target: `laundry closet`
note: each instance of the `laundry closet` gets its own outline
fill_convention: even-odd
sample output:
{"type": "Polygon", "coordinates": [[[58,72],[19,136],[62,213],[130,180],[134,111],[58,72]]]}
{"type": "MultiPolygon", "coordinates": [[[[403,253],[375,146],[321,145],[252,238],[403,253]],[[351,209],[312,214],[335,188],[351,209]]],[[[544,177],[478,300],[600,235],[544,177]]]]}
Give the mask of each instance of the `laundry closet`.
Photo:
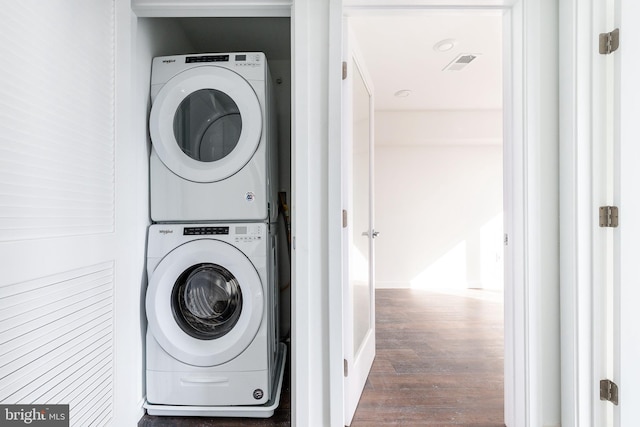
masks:
{"type": "MultiPolygon", "coordinates": [[[[151,91],[152,58],[185,55],[194,58],[204,58],[199,54],[210,54],[211,61],[217,61],[224,56],[226,62],[231,55],[231,60],[252,61],[254,57],[246,58],[245,52],[262,52],[268,64],[272,85],[271,94],[275,127],[270,146],[276,159],[273,182],[277,183],[273,189],[276,201],[270,207],[270,218],[277,218],[267,226],[273,231],[276,249],[274,259],[268,259],[275,267],[276,302],[270,303],[278,306],[276,313],[280,341],[287,341],[290,336],[291,288],[288,206],[291,195],[291,40],[290,17],[164,17],[160,18],[138,18],[135,31],[134,62],[134,85],[136,109],[134,126],[138,135],[144,135],[147,149],[147,159],[151,158],[151,168],[149,163],[139,166],[149,171],[151,193],[144,206],[150,212],[150,223],[161,222],[159,233],[180,235],[189,233],[202,234],[202,228],[189,227],[192,218],[171,217],[177,224],[166,224],[165,217],[157,217],[157,201],[163,190],[157,188],[158,175],[153,169],[155,159],[157,168],[159,163],[156,158],[157,142],[154,138],[154,130],[149,128],[152,99],[156,93],[151,91]]],[[[206,224],[207,234],[229,234],[228,241],[253,239],[243,234],[258,233],[271,236],[270,231],[261,231],[262,227],[229,226],[223,222],[224,215],[219,218],[210,218],[217,223],[206,224]],[[237,236],[229,229],[242,232],[243,236],[237,236]]],[[[148,264],[155,262],[150,260],[155,252],[152,234],[158,229],[157,224],[149,228],[148,264]]],[[[155,314],[147,314],[151,324],[158,321],[155,314]]],[[[166,203],[162,211],[164,215],[171,203],[166,203]]],[[[147,377],[147,395],[150,391],[149,377],[147,377]]],[[[147,337],[147,353],[152,348],[147,337]]],[[[242,270],[251,270],[250,264],[242,270]]],[[[194,206],[201,204],[196,199],[194,206]]],[[[258,396],[263,389],[257,389],[258,396]]],[[[147,312],[150,304],[147,300],[147,312]]],[[[172,339],[166,338],[167,344],[172,339]]]]}

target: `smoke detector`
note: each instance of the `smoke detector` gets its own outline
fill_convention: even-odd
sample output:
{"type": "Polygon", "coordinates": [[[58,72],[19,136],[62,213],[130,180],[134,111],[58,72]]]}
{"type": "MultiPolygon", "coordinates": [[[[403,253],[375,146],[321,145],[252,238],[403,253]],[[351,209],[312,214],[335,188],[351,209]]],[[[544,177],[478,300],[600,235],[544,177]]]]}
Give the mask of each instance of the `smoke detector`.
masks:
{"type": "Polygon", "coordinates": [[[411,94],[411,90],[405,89],[395,92],[394,95],[396,97],[400,97],[402,98],[407,97],[411,94]]]}
{"type": "Polygon", "coordinates": [[[457,44],[457,40],[453,39],[445,39],[440,41],[433,46],[433,49],[438,52],[446,52],[452,49],[457,44]]]}
{"type": "Polygon", "coordinates": [[[474,60],[477,58],[478,54],[462,54],[457,57],[444,68],[443,71],[459,71],[465,68],[474,60]]]}

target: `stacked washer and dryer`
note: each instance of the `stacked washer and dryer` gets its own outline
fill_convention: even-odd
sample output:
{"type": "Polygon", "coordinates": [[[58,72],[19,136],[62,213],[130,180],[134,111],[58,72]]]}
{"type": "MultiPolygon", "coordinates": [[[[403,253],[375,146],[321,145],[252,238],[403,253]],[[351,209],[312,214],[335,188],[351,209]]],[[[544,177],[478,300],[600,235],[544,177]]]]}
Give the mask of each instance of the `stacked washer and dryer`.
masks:
{"type": "Polygon", "coordinates": [[[263,53],[217,53],[160,57],[153,59],[151,83],[152,106],[149,121],[152,150],[150,158],[150,195],[152,224],[149,228],[147,266],[149,283],[146,298],[148,324],[146,353],[147,411],[153,415],[241,416],[269,417],[278,405],[284,367],[285,350],[278,337],[277,236],[277,157],[274,107],[270,73],[263,53]]]}

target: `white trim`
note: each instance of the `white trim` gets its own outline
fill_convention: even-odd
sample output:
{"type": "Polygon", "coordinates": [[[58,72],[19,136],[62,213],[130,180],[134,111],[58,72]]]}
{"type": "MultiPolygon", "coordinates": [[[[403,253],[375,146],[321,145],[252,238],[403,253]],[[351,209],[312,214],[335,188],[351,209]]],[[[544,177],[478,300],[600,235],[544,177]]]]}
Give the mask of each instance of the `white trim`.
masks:
{"type": "Polygon", "coordinates": [[[597,53],[597,32],[595,26],[600,0],[585,2],[574,0],[561,0],[560,5],[560,51],[564,53],[560,58],[560,187],[561,219],[560,236],[561,240],[561,328],[563,335],[561,342],[562,425],[597,426],[604,425],[601,405],[596,403],[598,370],[595,365],[602,363],[600,355],[594,353],[599,334],[596,330],[601,311],[596,305],[596,290],[593,276],[601,273],[601,267],[594,258],[594,253],[600,253],[599,244],[603,242],[599,235],[593,235],[597,222],[597,203],[594,185],[594,130],[599,128],[597,116],[598,105],[593,100],[599,96],[597,81],[599,76],[594,57],[597,53]]]}
{"type": "Polygon", "coordinates": [[[518,113],[514,108],[515,100],[510,96],[514,91],[515,70],[508,68],[516,66],[516,59],[512,58],[513,52],[521,52],[520,44],[516,38],[518,34],[513,28],[514,14],[510,12],[505,15],[503,31],[504,103],[504,110],[503,124],[504,128],[503,169],[504,228],[508,243],[505,248],[504,325],[504,411],[505,426],[517,426],[514,422],[517,415],[526,416],[524,405],[517,405],[518,397],[515,391],[523,388],[523,381],[514,374],[517,370],[516,361],[524,362],[524,356],[518,353],[513,345],[506,343],[515,343],[517,338],[524,336],[515,334],[515,329],[522,329],[521,325],[512,322],[513,328],[508,327],[508,319],[515,319],[516,296],[513,284],[516,280],[516,271],[521,270],[523,266],[515,265],[517,258],[515,242],[520,242],[520,248],[523,242],[522,232],[518,234],[512,223],[516,207],[522,205],[513,198],[517,188],[523,184],[509,178],[514,176],[515,160],[517,156],[515,140],[517,136],[516,129],[521,126],[518,113]]]}
{"type": "MultiPolygon", "coordinates": [[[[343,309],[333,311],[329,318],[329,334],[330,338],[329,369],[330,412],[329,417],[331,426],[343,426],[345,417],[344,350],[343,328],[344,322],[343,309]]],[[[334,76],[329,81],[329,136],[328,147],[330,164],[342,165],[342,109],[334,106],[342,104],[342,81],[334,76]]],[[[341,227],[329,227],[329,277],[328,296],[330,302],[342,301],[343,295],[343,231],[341,227]]],[[[342,69],[343,29],[343,0],[329,0],[330,7],[329,24],[329,73],[338,73],[342,69]]],[[[328,205],[329,217],[334,219],[329,223],[338,224],[342,223],[343,195],[342,187],[344,167],[335,168],[328,176],[328,184],[329,192],[338,190],[336,197],[328,197],[328,205]]]]}
{"type": "Polygon", "coordinates": [[[244,0],[240,1],[234,0],[191,0],[187,1],[175,0],[131,0],[131,8],[138,17],[260,17],[287,17],[291,15],[293,0],[254,0],[250,1],[244,0]]]}
{"type": "Polygon", "coordinates": [[[509,243],[505,250],[505,320],[504,324],[505,342],[505,424],[510,427],[536,427],[541,425],[538,421],[537,381],[536,356],[538,348],[534,326],[540,320],[534,317],[539,313],[536,309],[538,294],[534,291],[538,282],[537,273],[540,267],[538,234],[540,221],[538,208],[539,203],[531,203],[531,198],[538,196],[536,185],[539,181],[537,149],[538,136],[532,132],[536,132],[537,110],[530,107],[531,96],[537,98],[538,92],[529,92],[530,78],[539,84],[538,76],[530,68],[535,61],[531,56],[537,51],[529,44],[536,43],[535,27],[536,17],[526,16],[531,13],[524,0],[517,3],[506,12],[504,33],[505,45],[504,63],[505,87],[505,166],[504,171],[505,229],[509,243]]]}
{"type": "Polygon", "coordinates": [[[615,315],[614,360],[613,380],[619,385],[619,406],[613,407],[614,427],[624,427],[638,425],[640,421],[640,365],[638,361],[640,354],[640,331],[638,327],[640,312],[637,305],[640,300],[640,287],[638,283],[638,254],[640,250],[640,199],[637,188],[640,179],[638,134],[640,130],[640,109],[638,103],[639,84],[637,77],[640,72],[640,60],[636,54],[640,39],[640,28],[636,22],[640,12],[640,3],[632,0],[616,0],[615,5],[615,26],[621,30],[620,49],[614,53],[615,65],[615,124],[615,190],[614,203],[620,207],[620,226],[614,230],[615,236],[616,269],[615,288],[615,306],[618,310],[615,315]]]}
{"type": "Polygon", "coordinates": [[[329,400],[334,401],[334,396],[329,396],[330,354],[334,338],[328,331],[332,315],[327,295],[331,292],[328,278],[333,278],[329,265],[329,223],[339,223],[339,217],[328,211],[329,201],[328,188],[329,130],[327,126],[329,110],[328,98],[329,86],[328,69],[329,1],[307,0],[296,0],[292,12],[292,72],[292,233],[294,246],[292,253],[293,268],[292,275],[292,420],[293,426],[329,425],[329,400]]]}
{"type": "Polygon", "coordinates": [[[308,69],[310,60],[308,51],[302,47],[308,43],[309,35],[307,29],[309,6],[307,2],[296,1],[292,9],[291,37],[292,41],[292,105],[291,109],[292,135],[291,155],[292,205],[291,227],[292,245],[291,299],[292,303],[291,312],[292,316],[291,323],[292,350],[291,369],[291,401],[292,409],[291,420],[293,426],[302,426],[308,424],[311,403],[309,398],[310,388],[308,371],[309,367],[310,349],[308,326],[310,322],[310,314],[309,310],[310,296],[310,287],[301,285],[308,282],[309,269],[312,262],[308,248],[308,235],[309,221],[305,220],[309,214],[309,174],[302,173],[309,161],[309,145],[304,142],[310,130],[309,109],[305,101],[309,91],[310,82],[308,69]]]}

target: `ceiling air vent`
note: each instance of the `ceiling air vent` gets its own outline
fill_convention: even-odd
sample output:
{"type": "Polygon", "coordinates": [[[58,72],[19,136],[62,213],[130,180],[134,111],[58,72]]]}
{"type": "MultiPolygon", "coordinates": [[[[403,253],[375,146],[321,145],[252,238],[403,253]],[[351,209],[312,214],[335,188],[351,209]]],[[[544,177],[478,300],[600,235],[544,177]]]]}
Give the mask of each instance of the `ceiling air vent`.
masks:
{"type": "Polygon", "coordinates": [[[462,54],[457,57],[444,68],[443,71],[459,71],[463,69],[477,57],[477,55],[471,54],[462,54]]]}

